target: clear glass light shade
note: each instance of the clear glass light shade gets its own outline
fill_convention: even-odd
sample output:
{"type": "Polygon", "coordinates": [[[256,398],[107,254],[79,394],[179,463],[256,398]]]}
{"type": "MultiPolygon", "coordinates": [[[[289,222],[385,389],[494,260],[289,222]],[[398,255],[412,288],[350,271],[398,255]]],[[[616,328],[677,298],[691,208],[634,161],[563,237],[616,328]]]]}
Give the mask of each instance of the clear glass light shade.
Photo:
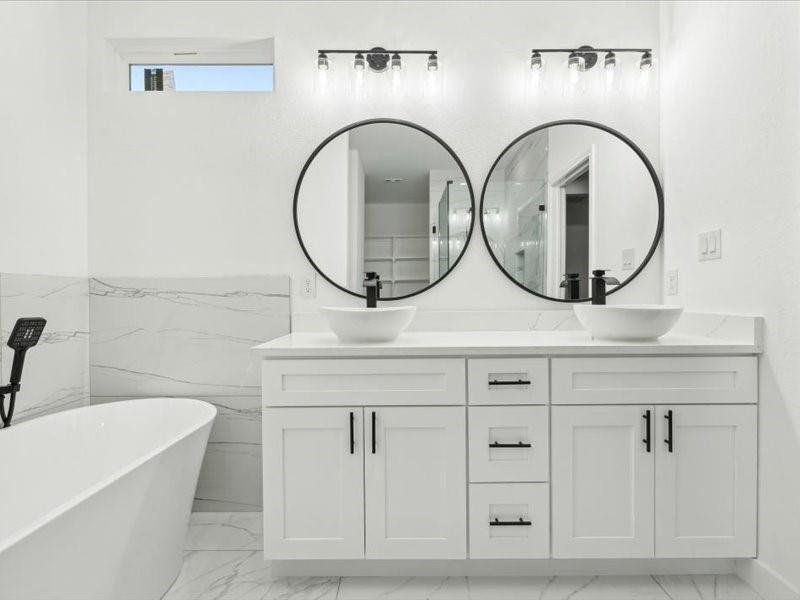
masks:
{"type": "Polygon", "coordinates": [[[326,54],[322,53],[318,55],[318,61],[317,65],[319,70],[324,71],[329,70],[329,60],[326,54]]]}
{"type": "Polygon", "coordinates": [[[365,71],[365,59],[362,53],[357,53],[355,56],[353,66],[356,71],[365,71]]]}
{"type": "Polygon", "coordinates": [[[541,54],[538,52],[534,52],[531,56],[530,68],[533,70],[541,70],[543,67],[543,62],[541,54]]]}
{"type": "Polygon", "coordinates": [[[396,53],[392,56],[391,61],[391,69],[394,71],[399,71],[402,69],[402,65],[401,58],[399,54],[396,53]]]}

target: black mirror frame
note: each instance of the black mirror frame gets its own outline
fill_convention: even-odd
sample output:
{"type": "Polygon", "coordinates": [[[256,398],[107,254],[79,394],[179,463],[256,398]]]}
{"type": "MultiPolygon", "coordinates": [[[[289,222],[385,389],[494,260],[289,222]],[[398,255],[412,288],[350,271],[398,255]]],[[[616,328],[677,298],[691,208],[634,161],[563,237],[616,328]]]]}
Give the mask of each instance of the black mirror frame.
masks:
{"type": "Polygon", "coordinates": [[[374,118],[355,122],[343,127],[326,137],[314,150],[304,164],[299,175],[295,188],[293,204],[293,219],[296,237],[305,256],[316,271],[320,275],[329,283],[343,292],[362,299],[367,296],[350,290],[329,278],[313,260],[303,242],[299,227],[298,214],[298,206],[300,189],[306,172],[315,158],[325,146],[338,136],[355,128],[372,124],[394,124],[408,127],[424,133],[440,144],[452,157],[463,174],[469,192],[471,206],[470,210],[472,216],[463,249],[449,270],[443,275],[423,288],[406,295],[381,298],[381,302],[400,300],[415,296],[428,290],[441,282],[454,271],[465,254],[471,240],[475,224],[475,197],[472,185],[466,169],[460,159],[449,145],[440,137],[424,127],[409,121],[390,118],[374,118]]]}
{"type": "Polygon", "coordinates": [[[638,276],[652,259],[663,235],[664,221],[664,196],[662,186],[654,167],[640,147],[629,138],[620,132],[608,126],[592,121],[576,119],[568,119],[548,122],[533,128],[514,138],[502,151],[492,165],[485,179],[481,194],[480,209],[480,220],[482,236],[489,254],[500,271],[517,286],[529,293],[541,298],[555,302],[570,303],[589,302],[592,296],[575,300],[554,298],[530,289],[515,279],[503,266],[493,252],[487,235],[483,215],[485,195],[490,179],[497,165],[505,154],[516,144],[527,136],[550,127],[561,125],[583,125],[604,131],[618,138],[631,148],[644,164],[652,180],[656,192],[658,207],[658,221],[655,236],[647,254],[639,266],[619,285],[609,291],[607,295],[611,295],[624,287],[638,276]]]}

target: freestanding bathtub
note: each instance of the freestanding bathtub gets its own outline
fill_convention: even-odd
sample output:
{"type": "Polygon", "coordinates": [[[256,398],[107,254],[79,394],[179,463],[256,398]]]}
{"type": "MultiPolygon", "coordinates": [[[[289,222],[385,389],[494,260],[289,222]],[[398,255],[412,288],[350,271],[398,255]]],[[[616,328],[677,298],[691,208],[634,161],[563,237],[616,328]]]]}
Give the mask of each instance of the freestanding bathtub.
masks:
{"type": "Polygon", "coordinates": [[[156,398],[143,400],[129,400],[66,411],[14,425],[0,431],[0,600],[155,600],[163,597],[180,570],[183,544],[202,458],[217,408],[195,399],[156,398]]]}

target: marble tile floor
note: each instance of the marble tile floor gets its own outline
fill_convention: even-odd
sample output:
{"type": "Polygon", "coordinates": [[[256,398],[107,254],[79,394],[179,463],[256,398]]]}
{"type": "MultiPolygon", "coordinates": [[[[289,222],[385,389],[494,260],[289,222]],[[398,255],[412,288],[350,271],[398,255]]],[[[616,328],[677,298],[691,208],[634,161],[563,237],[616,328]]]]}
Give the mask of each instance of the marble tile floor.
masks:
{"type": "Polygon", "coordinates": [[[186,542],[186,552],[182,571],[163,600],[617,600],[761,600],[760,596],[734,575],[656,576],[468,577],[272,577],[269,564],[262,559],[261,513],[241,513],[193,513],[186,542]]]}

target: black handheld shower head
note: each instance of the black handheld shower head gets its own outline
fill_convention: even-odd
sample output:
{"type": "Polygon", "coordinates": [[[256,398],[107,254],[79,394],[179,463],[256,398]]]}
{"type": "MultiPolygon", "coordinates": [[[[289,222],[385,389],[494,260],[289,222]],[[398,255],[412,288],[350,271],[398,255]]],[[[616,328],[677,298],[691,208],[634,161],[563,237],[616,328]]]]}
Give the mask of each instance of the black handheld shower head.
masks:
{"type": "Polygon", "coordinates": [[[46,324],[46,319],[39,317],[33,318],[22,318],[18,319],[10,335],[7,345],[15,351],[10,378],[10,384],[17,385],[20,381],[26,351],[37,344],[40,338],[46,324]]]}

